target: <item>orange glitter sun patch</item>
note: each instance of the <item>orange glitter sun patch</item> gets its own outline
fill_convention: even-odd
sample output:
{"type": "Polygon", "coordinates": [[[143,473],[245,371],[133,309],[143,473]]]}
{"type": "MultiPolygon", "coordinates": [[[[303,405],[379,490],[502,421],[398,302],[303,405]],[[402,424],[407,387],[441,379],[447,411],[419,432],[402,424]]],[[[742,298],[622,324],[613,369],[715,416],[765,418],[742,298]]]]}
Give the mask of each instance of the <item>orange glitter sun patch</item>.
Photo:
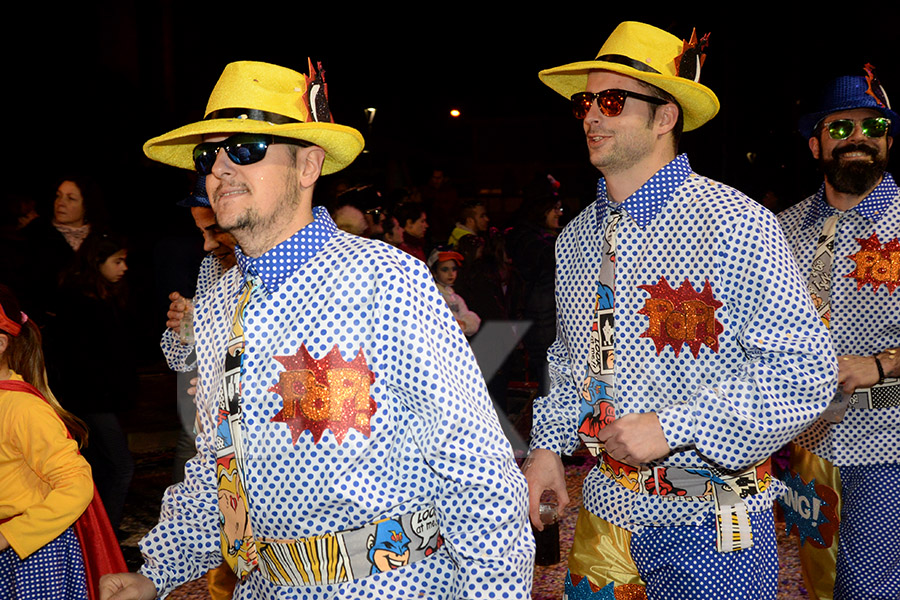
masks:
{"type": "Polygon", "coordinates": [[[644,307],[637,313],[649,316],[648,328],[640,337],[653,339],[658,355],[662,353],[666,345],[670,345],[678,357],[684,343],[689,346],[695,359],[698,357],[702,345],[707,345],[714,353],[719,351],[718,337],[725,328],[715,317],[715,310],[724,305],[714,298],[711,285],[707,278],[700,293],[696,292],[686,277],[678,289],[673,289],[664,277],[660,277],[659,282],[654,285],[643,285],[637,286],[651,296],[645,300],[644,307]]]}
{"type": "Polygon", "coordinates": [[[303,343],[293,356],[272,356],[287,369],[280,374],[278,383],[267,390],[277,392],[283,399],[283,408],[270,421],[286,423],[291,431],[292,441],[295,445],[303,431],[310,431],[314,443],[318,443],[327,428],[333,433],[338,444],[342,443],[349,429],[353,428],[368,438],[371,432],[369,419],[377,410],[377,404],[368,391],[376,376],[368,367],[361,348],[350,363],[344,360],[337,345],[321,359],[313,358],[303,343]]]}
{"type": "Polygon", "coordinates": [[[873,291],[877,291],[880,285],[884,282],[890,295],[900,284],[900,242],[897,237],[885,244],[880,243],[876,232],[867,239],[863,238],[856,238],[861,247],[857,253],[847,256],[856,264],[856,268],[844,277],[856,279],[858,290],[868,283],[872,285],[873,291]]]}

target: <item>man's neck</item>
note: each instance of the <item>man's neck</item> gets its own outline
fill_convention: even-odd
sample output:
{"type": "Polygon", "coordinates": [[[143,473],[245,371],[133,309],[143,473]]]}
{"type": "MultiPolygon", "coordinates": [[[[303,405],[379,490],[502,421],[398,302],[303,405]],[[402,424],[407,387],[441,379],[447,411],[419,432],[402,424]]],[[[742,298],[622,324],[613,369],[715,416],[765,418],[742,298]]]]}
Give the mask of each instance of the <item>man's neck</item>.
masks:
{"type": "Polygon", "coordinates": [[[243,252],[247,257],[257,258],[290,238],[313,221],[312,209],[309,203],[302,203],[300,207],[295,211],[289,220],[276,223],[272,227],[262,231],[246,232],[233,232],[243,252]]]}
{"type": "Polygon", "coordinates": [[[841,192],[835,189],[829,181],[825,178],[825,198],[829,205],[842,212],[849,210],[856,206],[870,194],[881,182],[882,182],[883,176],[869,189],[861,194],[854,194],[841,192]]]}
{"type": "Polygon", "coordinates": [[[675,158],[675,152],[669,148],[651,154],[645,159],[626,170],[609,174],[604,173],[608,198],[614,202],[621,203],[632,195],[660,170],[675,158]]]}

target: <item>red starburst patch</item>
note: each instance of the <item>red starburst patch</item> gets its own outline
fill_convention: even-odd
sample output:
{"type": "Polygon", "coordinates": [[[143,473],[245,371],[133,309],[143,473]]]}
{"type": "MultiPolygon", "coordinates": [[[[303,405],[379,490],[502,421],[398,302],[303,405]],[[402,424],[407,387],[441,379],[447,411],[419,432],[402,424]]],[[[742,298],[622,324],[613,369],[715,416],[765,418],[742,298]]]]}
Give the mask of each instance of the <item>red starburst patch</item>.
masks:
{"type": "Polygon", "coordinates": [[[279,382],[268,390],[278,392],[283,400],[283,408],[270,421],[287,423],[295,445],[302,432],[308,430],[312,435],[314,443],[318,443],[326,429],[330,429],[339,445],[351,427],[367,437],[371,434],[370,419],[377,409],[377,404],[369,394],[369,389],[375,378],[374,374],[368,369],[362,348],[350,363],[344,360],[336,344],[322,360],[313,358],[303,343],[293,356],[273,356],[288,369],[280,374],[279,382]]]}
{"type": "Polygon", "coordinates": [[[890,295],[900,284],[900,242],[896,237],[888,243],[881,245],[876,232],[869,238],[856,238],[860,246],[860,250],[854,254],[847,256],[856,263],[856,268],[844,277],[857,279],[857,290],[861,289],[866,283],[871,283],[874,291],[876,291],[883,282],[886,286],[890,295]]]}
{"type": "Polygon", "coordinates": [[[723,304],[714,298],[711,286],[707,278],[701,292],[697,293],[686,278],[677,290],[672,288],[663,276],[659,281],[656,285],[643,285],[637,286],[651,296],[645,300],[644,307],[637,313],[649,316],[648,328],[640,337],[653,339],[658,356],[666,345],[671,345],[677,358],[684,343],[689,346],[695,359],[699,356],[701,346],[705,345],[715,352],[719,350],[718,337],[725,328],[715,317],[715,311],[723,304]]]}

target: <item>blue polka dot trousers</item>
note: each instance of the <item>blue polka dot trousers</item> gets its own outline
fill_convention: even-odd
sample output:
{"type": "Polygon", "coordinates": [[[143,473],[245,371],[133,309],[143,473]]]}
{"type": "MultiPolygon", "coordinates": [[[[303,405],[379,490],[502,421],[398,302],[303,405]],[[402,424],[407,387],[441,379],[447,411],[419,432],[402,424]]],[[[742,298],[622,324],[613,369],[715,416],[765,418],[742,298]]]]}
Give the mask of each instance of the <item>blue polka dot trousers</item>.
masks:
{"type": "Polygon", "coordinates": [[[842,505],[834,600],[876,600],[900,598],[900,495],[896,492],[900,479],[900,464],[880,464],[872,465],[839,467],[842,483],[842,505]]]}

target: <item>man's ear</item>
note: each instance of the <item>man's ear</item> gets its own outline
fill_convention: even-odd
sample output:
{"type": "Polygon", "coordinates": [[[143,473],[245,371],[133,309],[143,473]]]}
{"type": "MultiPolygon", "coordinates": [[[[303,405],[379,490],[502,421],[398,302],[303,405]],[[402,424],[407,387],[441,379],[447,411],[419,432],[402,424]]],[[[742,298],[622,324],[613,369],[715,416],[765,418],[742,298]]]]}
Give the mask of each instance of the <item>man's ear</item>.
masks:
{"type": "Polygon", "coordinates": [[[9,345],[8,335],[4,333],[0,333],[0,354],[4,354],[6,351],[9,345]]]}
{"type": "Polygon", "coordinates": [[[819,139],[814,136],[809,138],[809,147],[814,159],[819,160],[820,156],[820,146],[819,139]]]}
{"type": "Polygon", "coordinates": [[[657,107],[654,126],[657,130],[657,135],[661,136],[670,132],[675,126],[677,122],[679,108],[671,102],[657,107]]]}
{"type": "Polygon", "coordinates": [[[321,171],[325,156],[325,151],[321,148],[317,146],[299,149],[297,153],[297,166],[300,176],[300,183],[302,187],[307,188],[313,186],[321,174],[321,171]]]}

